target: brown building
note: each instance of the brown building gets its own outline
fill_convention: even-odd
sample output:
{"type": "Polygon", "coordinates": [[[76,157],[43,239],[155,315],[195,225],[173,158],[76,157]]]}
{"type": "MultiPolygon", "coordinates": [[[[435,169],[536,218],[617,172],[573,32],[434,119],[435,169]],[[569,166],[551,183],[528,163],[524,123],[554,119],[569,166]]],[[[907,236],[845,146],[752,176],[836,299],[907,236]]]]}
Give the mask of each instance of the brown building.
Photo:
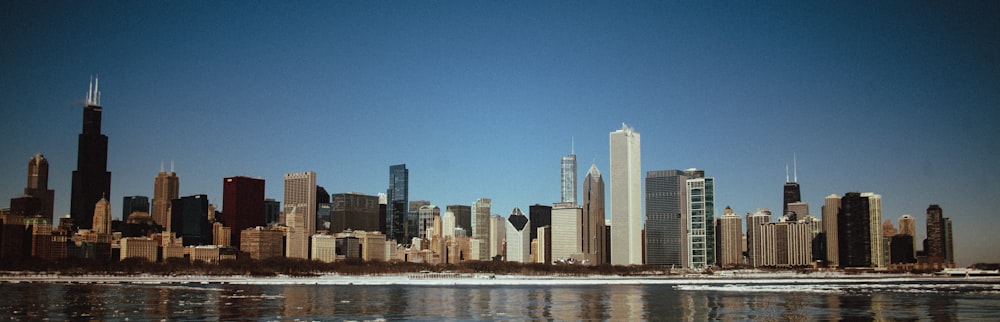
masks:
{"type": "MultiPolygon", "coordinates": [[[[265,207],[264,202],[265,180],[241,176],[224,178],[223,195],[223,205],[222,220],[226,227],[238,232],[253,227],[266,225],[264,214],[265,207]]],[[[225,245],[241,245],[240,234],[231,234],[230,239],[225,245]]],[[[222,245],[217,240],[216,245],[222,245]]]]}
{"type": "Polygon", "coordinates": [[[170,229],[170,211],[171,201],[179,198],[179,179],[173,169],[169,172],[164,172],[162,169],[154,179],[154,195],[152,203],[152,211],[151,215],[153,220],[158,224],[162,226],[165,232],[170,229]]]}
{"type": "Polygon", "coordinates": [[[54,194],[54,190],[48,189],[48,162],[42,154],[35,154],[28,162],[27,184],[24,190],[24,195],[37,198],[40,202],[40,209],[39,214],[44,218],[50,219],[53,215],[54,194]]]}
{"type": "Polygon", "coordinates": [[[127,237],[120,240],[120,259],[123,260],[127,258],[142,258],[150,262],[156,262],[159,244],[155,239],[143,237],[127,237]]]}
{"type": "Polygon", "coordinates": [[[273,230],[258,226],[253,228],[246,229],[240,232],[241,238],[240,251],[249,255],[251,259],[258,260],[266,259],[276,257],[284,257],[284,247],[283,232],[279,230],[273,230]]]}
{"type": "Polygon", "coordinates": [[[379,231],[379,197],[355,193],[342,193],[338,194],[333,194],[330,233],[337,233],[348,230],[379,231]]]}

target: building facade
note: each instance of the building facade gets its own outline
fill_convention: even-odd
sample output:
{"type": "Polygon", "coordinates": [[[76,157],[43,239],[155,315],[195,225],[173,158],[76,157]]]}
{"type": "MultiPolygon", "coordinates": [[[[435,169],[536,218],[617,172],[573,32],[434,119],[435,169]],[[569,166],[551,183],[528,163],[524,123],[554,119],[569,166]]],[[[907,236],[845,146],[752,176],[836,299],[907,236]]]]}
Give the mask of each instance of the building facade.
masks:
{"type": "Polygon", "coordinates": [[[583,234],[582,230],[583,216],[583,212],[581,208],[571,203],[556,203],[552,209],[551,238],[551,259],[558,262],[565,261],[579,262],[584,260],[581,247],[583,234]]]}
{"type": "Polygon", "coordinates": [[[640,134],[633,129],[624,124],[622,128],[609,134],[610,144],[611,220],[612,224],[611,245],[612,250],[611,259],[611,264],[618,265],[643,265],[642,247],[643,249],[642,232],[643,228],[640,134]]]}
{"type": "Polygon", "coordinates": [[[841,201],[841,197],[835,194],[830,194],[824,200],[824,204],[822,208],[822,218],[823,232],[825,240],[825,260],[828,267],[839,267],[839,242],[838,219],[838,214],[840,210],[841,201]]]}
{"type": "Polygon", "coordinates": [[[284,205],[285,223],[289,230],[286,242],[286,257],[308,259],[310,237],[316,230],[317,206],[316,194],[317,188],[316,184],[317,176],[315,172],[310,172],[289,173],[284,176],[284,205]]]}
{"type": "Polygon", "coordinates": [[[869,207],[869,199],[856,192],[848,192],[841,199],[840,210],[837,215],[839,240],[838,247],[840,267],[872,267],[872,236],[871,211],[869,207]]]}
{"type": "Polygon", "coordinates": [[[387,238],[396,240],[399,243],[407,244],[405,228],[408,211],[408,170],[405,164],[399,164],[390,166],[389,173],[389,186],[387,190],[387,195],[386,232],[387,238]]]}
{"type": "Polygon", "coordinates": [[[93,225],[93,206],[102,198],[111,198],[111,172],[107,171],[108,137],[101,133],[102,111],[100,99],[99,83],[96,79],[89,88],[83,114],[83,128],[78,137],[78,147],[77,170],[72,172],[71,209],[70,214],[76,227],[90,229],[93,225]]]}
{"type": "Polygon", "coordinates": [[[709,177],[686,179],[686,196],[687,212],[685,218],[688,233],[686,243],[688,263],[686,267],[690,268],[701,269],[707,268],[715,264],[715,231],[714,198],[714,178],[709,177]]]}
{"type": "MultiPolygon", "coordinates": [[[[241,176],[223,178],[223,200],[222,223],[233,231],[239,232],[252,227],[265,226],[266,222],[264,214],[265,208],[264,200],[265,180],[241,176]]],[[[241,245],[241,234],[231,234],[229,244],[235,246],[241,245]]]]}
{"type": "Polygon", "coordinates": [[[154,191],[151,216],[153,220],[167,231],[172,231],[170,226],[172,222],[170,215],[170,206],[172,201],[179,198],[179,178],[173,170],[166,172],[161,169],[154,180],[154,191]]]}
{"type": "Polygon", "coordinates": [[[505,222],[506,226],[506,241],[507,245],[506,252],[506,257],[507,261],[526,263],[530,262],[530,246],[531,242],[530,235],[530,221],[528,217],[524,215],[520,209],[515,207],[505,222]]]}
{"type": "Polygon", "coordinates": [[[704,178],[704,171],[693,169],[686,170],[663,170],[647,172],[645,183],[646,225],[646,264],[680,267],[688,267],[688,248],[689,218],[687,188],[687,179],[704,178]]]}
{"type": "Polygon", "coordinates": [[[603,178],[596,166],[592,164],[584,181],[582,194],[582,209],[584,217],[582,231],[584,234],[582,241],[581,251],[589,262],[594,265],[601,265],[607,263],[606,259],[607,255],[605,250],[607,241],[605,237],[605,186],[603,178]]]}
{"type": "Polygon", "coordinates": [[[490,260],[490,221],[492,200],[489,198],[478,198],[473,204],[471,208],[472,212],[472,240],[479,240],[478,244],[478,250],[473,251],[479,257],[474,257],[475,260],[490,260]]]}
{"type": "Polygon", "coordinates": [[[561,203],[571,203],[576,204],[577,199],[577,160],[575,154],[572,153],[561,158],[561,203]]]}
{"type": "Polygon", "coordinates": [[[332,209],[330,233],[334,234],[348,230],[379,231],[379,197],[375,196],[358,193],[339,193],[332,195],[332,209]]]}
{"type": "Polygon", "coordinates": [[[53,218],[54,198],[54,190],[48,188],[48,173],[49,165],[45,157],[41,154],[36,154],[30,158],[28,163],[27,184],[24,190],[24,195],[36,198],[40,201],[40,209],[39,213],[42,217],[50,220],[53,218]]]}
{"type": "Polygon", "coordinates": [[[718,255],[717,257],[718,265],[723,268],[731,268],[743,265],[743,242],[742,219],[737,215],[735,215],[730,207],[726,207],[723,216],[718,219],[718,236],[718,255]]]}

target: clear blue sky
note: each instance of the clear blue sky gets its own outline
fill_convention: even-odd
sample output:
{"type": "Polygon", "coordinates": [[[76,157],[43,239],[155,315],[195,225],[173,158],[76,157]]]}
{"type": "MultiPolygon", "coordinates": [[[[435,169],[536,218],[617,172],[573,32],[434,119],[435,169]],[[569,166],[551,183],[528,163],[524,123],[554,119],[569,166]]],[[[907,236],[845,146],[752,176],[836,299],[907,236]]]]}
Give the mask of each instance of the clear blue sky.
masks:
{"type": "Polygon", "coordinates": [[[608,174],[608,134],[626,122],[642,134],[642,171],[698,167],[717,179],[717,211],[730,204],[738,215],[762,207],[780,210],[786,165],[796,153],[803,198],[818,216],[825,195],[867,190],[882,194],[884,217],[896,223],[902,214],[915,215],[922,240],[928,204],[938,203],[953,220],[958,264],[1000,260],[996,223],[1000,182],[997,157],[1000,142],[1000,4],[994,1],[936,2],[714,2],[692,1],[645,2],[385,1],[333,2],[70,1],[0,2],[0,149],[0,206],[22,193],[29,156],[42,152],[50,161],[50,186],[56,190],[56,215],[68,213],[71,176],[75,166],[83,103],[90,75],[100,74],[112,185],[113,215],[118,217],[123,195],[152,195],[153,180],[162,163],[174,161],[182,195],[206,193],[213,203],[221,204],[222,178],[240,174],[267,179],[267,196],[281,199],[283,173],[313,170],[328,192],[385,192],[390,164],[406,163],[410,171],[410,200],[426,199],[437,205],[470,204],[478,197],[492,197],[495,213],[506,216],[514,206],[557,202],[559,197],[559,162],[575,137],[581,179],[592,162],[608,174]]]}

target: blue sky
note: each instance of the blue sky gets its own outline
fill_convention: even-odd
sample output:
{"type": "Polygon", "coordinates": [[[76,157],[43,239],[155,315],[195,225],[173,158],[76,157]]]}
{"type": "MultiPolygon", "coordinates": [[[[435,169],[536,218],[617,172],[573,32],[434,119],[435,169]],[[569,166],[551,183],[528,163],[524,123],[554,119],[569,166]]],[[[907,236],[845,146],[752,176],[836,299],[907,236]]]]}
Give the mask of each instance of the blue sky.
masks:
{"type": "Polygon", "coordinates": [[[492,197],[495,213],[507,216],[513,207],[556,202],[559,197],[559,158],[575,146],[581,179],[592,162],[607,174],[609,133],[627,123],[642,134],[642,171],[698,167],[716,179],[718,213],[728,204],[740,215],[760,207],[780,210],[786,165],[796,155],[803,198],[818,216],[825,195],[867,190],[883,195],[883,216],[896,224],[903,213],[916,216],[922,240],[928,204],[940,204],[953,223],[959,265],[982,261],[1000,262],[999,240],[990,224],[999,206],[1000,176],[995,155],[1000,146],[1000,6],[994,2],[939,3],[935,2],[512,2],[365,1],[353,2],[84,2],[46,1],[0,3],[0,129],[0,207],[23,190],[28,157],[42,152],[50,161],[50,186],[56,190],[56,214],[68,214],[71,176],[75,166],[83,103],[90,75],[100,74],[112,185],[113,213],[117,217],[123,195],[152,195],[153,180],[162,163],[174,162],[182,195],[206,193],[213,203],[221,204],[222,177],[245,175],[267,179],[267,197],[282,198],[282,174],[313,170],[328,192],[385,192],[390,164],[406,163],[410,171],[410,200],[426,199],[437,205],[470,204],[478,197],[492,197]]]}

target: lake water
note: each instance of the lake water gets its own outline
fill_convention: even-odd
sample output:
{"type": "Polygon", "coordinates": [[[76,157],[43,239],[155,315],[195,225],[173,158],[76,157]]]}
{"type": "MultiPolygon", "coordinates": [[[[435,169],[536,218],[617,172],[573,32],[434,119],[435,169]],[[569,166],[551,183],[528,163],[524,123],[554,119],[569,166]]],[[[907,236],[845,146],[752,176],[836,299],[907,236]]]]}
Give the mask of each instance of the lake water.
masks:
{"type": "Polygon", "coordinates": [[[762,320],[812,321],[817,320],[871,320],[1000,321],[1000,286],[993,282],[977,282],[973,280],[930,284],[918,282],[893,284],[863,283],[785,283],[758,285],[590,285],[556,286],[519,285],[433,286],[398,285],[285,285],[175,284],[155,285],[121,284],[0,283],[0,317],[16,320],[266,320],[515,320],[536,319],[559,320],[665,320],[688,321],[721,320],[727,321],[762,320]]]}

